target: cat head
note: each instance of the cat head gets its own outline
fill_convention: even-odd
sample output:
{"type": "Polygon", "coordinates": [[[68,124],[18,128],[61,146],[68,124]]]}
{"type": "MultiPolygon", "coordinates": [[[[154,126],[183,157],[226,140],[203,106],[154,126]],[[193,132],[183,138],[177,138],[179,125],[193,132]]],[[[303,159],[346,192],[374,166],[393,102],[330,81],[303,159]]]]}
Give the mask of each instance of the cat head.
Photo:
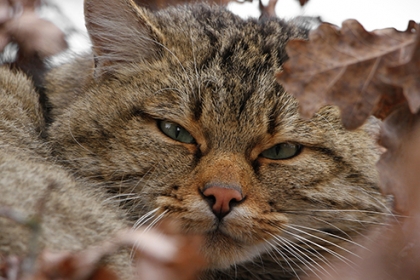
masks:
{"type": "Polygon", "coordinates": [[[303,250],[335,256],[356,233],[365,231],[365,226],[378,220],[378,214],[384,210],[383,201],[377,187],[377,175],[374,168],[377,152],[367,125],[354,131],[347,131],[341,126],[338,110],[326,106],[308,121],[298,115],[298,104],[275,80],[274,74],[286,59],[284,44],[291,38],[305,38],[306,31],[277,19],[257,20],[243,20],[223,8],[200,5],[172,8],[154,13],[139,8],[132,1],[90,0],[85,3],[87,28],[93,44],[91,57],[60,68],[49,76],[47,88],[55,107],[61,107],[52,124],[49,133],[56,156],[78,176],[102,186],[127,210],[135,226],[154,223],[163,218],[177,220],[185,232],[201,234],[205,237],[203,252],[212,267],[223,268],[249,260],[266,251],[280,259],[303,250]],[[60,104],[56,95],[66,99],[65,105],[60,104]]]}

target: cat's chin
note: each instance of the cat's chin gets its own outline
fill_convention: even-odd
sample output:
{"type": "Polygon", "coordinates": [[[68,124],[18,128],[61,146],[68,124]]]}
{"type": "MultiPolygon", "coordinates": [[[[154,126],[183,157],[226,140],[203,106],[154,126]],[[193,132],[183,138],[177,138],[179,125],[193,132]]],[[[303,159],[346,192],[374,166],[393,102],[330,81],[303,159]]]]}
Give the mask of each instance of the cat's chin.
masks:
{"type": "Polygon", "coordinates": [[[262,253],[267,251],[268,247],[264,242],[252,245],[241,242],[231,237],[227,234],[220,230],[214,230],[216,231],[209,232],[205,234],[205,241],[202,250],[203,253],[208,262],[209,269],[227,269],[233,265],[242,263],[251,260],[262,253]]]}

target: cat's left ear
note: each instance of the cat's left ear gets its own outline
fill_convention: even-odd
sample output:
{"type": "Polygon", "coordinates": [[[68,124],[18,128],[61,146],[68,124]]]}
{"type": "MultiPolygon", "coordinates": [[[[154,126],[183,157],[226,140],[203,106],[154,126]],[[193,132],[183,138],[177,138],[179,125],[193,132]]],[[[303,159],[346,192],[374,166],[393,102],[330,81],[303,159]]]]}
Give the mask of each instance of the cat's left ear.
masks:
{"type": "Polygon", "coordinates": [[[152,16],[149,12],[140,8],[131,0],[85,0],[84,8],[86,25],[88,32],[93,45],[92,48],[95,59],[95,73],[100,74],[109,73],[114,71],[119,63],[128,63],[144,61],[156,59],[159,55],[159,50],[162,39],[162,35],[153,25],[150,19],[152,16]]]}

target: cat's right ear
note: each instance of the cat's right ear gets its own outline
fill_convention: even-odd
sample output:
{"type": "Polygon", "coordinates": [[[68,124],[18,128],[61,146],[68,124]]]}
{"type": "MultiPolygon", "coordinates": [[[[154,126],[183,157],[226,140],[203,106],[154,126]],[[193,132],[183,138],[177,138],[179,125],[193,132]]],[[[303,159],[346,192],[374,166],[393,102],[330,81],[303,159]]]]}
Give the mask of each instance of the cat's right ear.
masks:
{"type": "Polygon", "coordinates": [[[95,76],[100,76],[104,74],[110,74],[117,69],[119,64],[124,63],[132,63],[150,60],[158,58],[162,39],[162,35],[153,25],[150,20],[151,14],[141,9],[131,0],[85,0],[84,8],[86,25],[89,35],[93,45],[92,48],[95,59],[95,76]]]}

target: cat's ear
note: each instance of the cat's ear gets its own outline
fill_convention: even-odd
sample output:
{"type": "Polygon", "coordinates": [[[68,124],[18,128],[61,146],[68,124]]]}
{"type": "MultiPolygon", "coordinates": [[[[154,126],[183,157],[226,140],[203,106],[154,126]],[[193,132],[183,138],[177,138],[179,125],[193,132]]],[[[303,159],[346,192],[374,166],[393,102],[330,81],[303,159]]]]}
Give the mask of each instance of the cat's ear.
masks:
{"type": "Polygon", "coordinates": [[[88,32],[93,45],[92,48],[95,59],[95,72],[104,73],[113,71],[119,63],[129,63],[150,60],[158,57],[159,53],[160,43],[162,36],[158,30],[153,25],[150,20],[150,13],[141,9],[131,0],[85,0],[84,8],[86,25],[88,32]]]}

